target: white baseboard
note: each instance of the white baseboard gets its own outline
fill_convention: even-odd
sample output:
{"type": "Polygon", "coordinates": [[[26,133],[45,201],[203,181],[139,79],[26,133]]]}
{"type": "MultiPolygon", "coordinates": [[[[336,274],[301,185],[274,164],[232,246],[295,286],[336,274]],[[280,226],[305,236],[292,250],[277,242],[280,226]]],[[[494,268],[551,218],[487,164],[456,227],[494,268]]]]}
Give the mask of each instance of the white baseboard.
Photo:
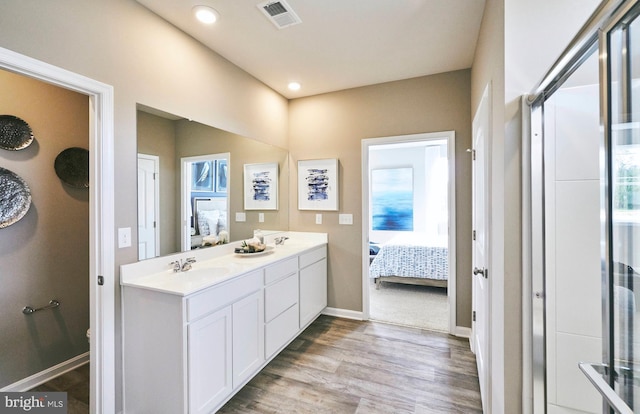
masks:
{"type": "Polygon", "coordinates": [[[67,372],[71,371],[89,362],[89,352],[77,356],[54,366],[16,382],[5,387],[0,390],[4,392],[24,392],[44,383],[67,372]]]}
{"type": "Polygon", "coordinates": [[[471,328],[465,327],[457,326],[456,325],[455,330],[452,334],[458,337],[469,338],[471,337],[472,332],[471,328]]]}
{"type": "Polygon", "coordinates": [[[332,316],[350,319],[359,320],[363,320],[363,313],[358,311],[348,310],[343,309],[326,307],[321,314],[332,316]]]}

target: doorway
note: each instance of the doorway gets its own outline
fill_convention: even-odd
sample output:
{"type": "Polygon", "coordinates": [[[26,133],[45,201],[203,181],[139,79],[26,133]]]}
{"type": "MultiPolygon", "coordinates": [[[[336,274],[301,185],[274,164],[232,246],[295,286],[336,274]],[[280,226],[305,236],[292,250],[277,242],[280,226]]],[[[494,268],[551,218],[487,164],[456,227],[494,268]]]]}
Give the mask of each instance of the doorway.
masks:
{"type": "Polygon", "coordinates": [[[363,180],[363,292],[363,317],[368,319],[446,332],[455,332],[455,218],[454,179],[454,160],[455,132],[443,132],[368,139],[362,140],[363,180]]]}
{"type": "Polygon", "coordinates": [[[91,335],[90,346],[90,408],[92,413],[110,413],[115,411],[115,292],[118,286],[115,276],[114,241],[114,206],[113,139],[113,87],[0,47],[0,68],[83,94],[89,97],[89,177],[90,181],[89,194],[90,213],[89,248],[90,264],[89,268],[90,322],[91,335]]]}

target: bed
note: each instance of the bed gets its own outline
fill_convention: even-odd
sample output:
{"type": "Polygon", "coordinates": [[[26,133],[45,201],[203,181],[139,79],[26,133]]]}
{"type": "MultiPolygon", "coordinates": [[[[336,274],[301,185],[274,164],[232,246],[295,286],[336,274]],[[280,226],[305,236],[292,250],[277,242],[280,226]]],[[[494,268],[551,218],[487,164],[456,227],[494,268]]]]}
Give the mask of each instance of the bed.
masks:
{"type": "Polygon", "coordinates": [[[216,236],[219,236],[221,231],[228,231],[227,220],[227,197],[206,198],[196,197],[193,200],[193,206],[195,222],[194,229],[191,241],[192,249],[208,244],[208,241],[213,240],[217,241],[216,236]]]}
{"type": "Polygon", "coordinates": [[[448,287],[448,237],[432,237],[423,233],[411,232],[394,237],[386,243],[379,245],[379,249],[376,254],[371,257],[369,272],[378,289],[381,281],[442,287],[448,287]]]}

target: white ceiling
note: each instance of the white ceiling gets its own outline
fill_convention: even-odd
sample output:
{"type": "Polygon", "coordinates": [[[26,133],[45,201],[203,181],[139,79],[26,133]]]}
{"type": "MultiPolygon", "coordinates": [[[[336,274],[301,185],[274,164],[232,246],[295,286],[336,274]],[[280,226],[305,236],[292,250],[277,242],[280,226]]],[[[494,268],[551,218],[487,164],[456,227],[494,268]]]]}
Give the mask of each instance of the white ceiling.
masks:
{"type": "Polygon", "coordinates": [[[182,30],[286,97],[293,98],[468,68],[471,66],[483,12],[485,0],[286,0],[303,22],[283,29],[276,28],[256,6],[261,0],[136,0],[141,4],[182,30]],[[192,7],[201,4],[213,7],[220,15],[219,21],[209,27],[193,19],[192,7]],[[287,89],[288,82],[296,80],[303,85],[297,93],[287,89]]]}

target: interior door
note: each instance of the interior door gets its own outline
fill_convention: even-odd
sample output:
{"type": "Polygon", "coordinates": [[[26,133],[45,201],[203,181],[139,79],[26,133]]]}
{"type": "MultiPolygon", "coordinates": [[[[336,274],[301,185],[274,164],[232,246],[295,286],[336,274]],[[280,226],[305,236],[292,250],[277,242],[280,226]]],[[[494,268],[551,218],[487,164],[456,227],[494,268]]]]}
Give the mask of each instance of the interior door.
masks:
{"type": "Polygon", "coordinates": [[[158,161],[157,157],[140,154],[138,156],[138,236],[139,260],[159,256],[158,229],[157,225],[158,207],[158,183],[156,179],[158,171],[158,161]]]}
{"type": "Polygon", "coordinates": [[[489,84],[485,89],[475,117],[473,121],[473,148],[472,152],[473,172],[472,198],[473,208],[472,220],[473,224],[473,246],[472,255],[473,273],[472,294],[473,300],[472,345],[476,357],[483,408],[485,412],[490,412],[489,401],[490,380],[489,373],[489,335],[490,309],[489,274],[487,269],[488,257],[488,240],[487,175],[487,140],[490,128],[490,99],[489,84]]]}

